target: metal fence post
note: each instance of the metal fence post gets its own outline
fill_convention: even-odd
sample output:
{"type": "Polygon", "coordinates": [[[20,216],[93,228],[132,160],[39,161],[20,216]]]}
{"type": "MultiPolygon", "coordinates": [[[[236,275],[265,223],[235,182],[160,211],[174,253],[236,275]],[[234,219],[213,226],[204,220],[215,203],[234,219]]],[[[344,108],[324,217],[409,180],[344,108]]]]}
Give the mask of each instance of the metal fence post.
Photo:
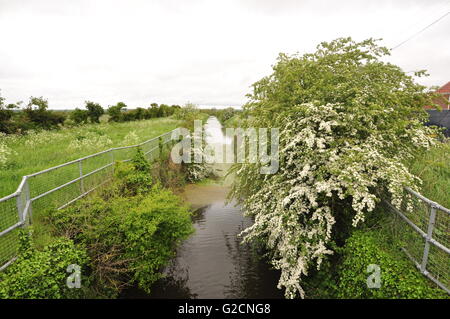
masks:
{"type": "Polygon", "coordinates": [[[83,177],[83,171],[82,160],[81,160],[77,163],[79,163],[79,167],[80,181],[80,194],[84,194],[85,193],[83,177]]]}
{"type": "Polygon", "coordinates": [[[25,193],[25,203],[26,211],[24,208],[23,212],[22,221],[27,225],[32,223],[32,202],[30,193],[30,189],[28,177],[25,182],[23,190],[25,193]],[[26,220],[26,216],[27,214],[29,218],[28,219],[29,223],[28,224],[26,220]]]}
{"type": "Polygon", "coordinates": [[[111,176],[114,176],[114,169],[115,169],[114,165],[115,161],[114,152],[116,150],[112,149],[110,150],[111,154],[111,164],[112,164],[111,168],[112,166],[111,171],[111,176]]]}
{"type": "Polygon", "coordinates": [[[18,195],[16,198],[16,205],[18,213],[18,217],[19,221],[23,221],[23,208],[24,210],[22,199],[23,189],[18,195]]]}
{"type": "Polygon", "coordinates": [[[160,157],[162,155],[163,151],[163,140],[161,135],[158,139],[159,149],[159,156],[157,157],[160,157]]]}
{"type": "Polygon", "coordinates": [[[425,238],[425,243],[422,261],[420,269],[423,274],[427,271],[426,268],[428,261],[429,252],[430,246],[430,239],[431,241],[436,218],[436,207],[432,204],[429,206],[431,207],[429,221],[428,225],[427,234],[425,238]]]}

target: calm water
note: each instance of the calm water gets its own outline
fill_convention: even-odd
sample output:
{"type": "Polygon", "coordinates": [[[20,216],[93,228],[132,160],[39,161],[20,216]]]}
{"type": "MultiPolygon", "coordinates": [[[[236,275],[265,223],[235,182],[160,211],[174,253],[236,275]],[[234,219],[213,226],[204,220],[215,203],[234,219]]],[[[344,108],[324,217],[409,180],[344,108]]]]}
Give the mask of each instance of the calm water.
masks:
{"type": "MultiPolygon", "coordinates": [[[[252,219],[243,216],[239,206],[234,203],[225,204],[228,187],[220,185],[189,185],[185,191],[184,196],[196,211],[193,217],[195,233],[180,246],[175,257],[164,271],[166,276],[153,285],[151,295],[147,295],[137,289],[131,289],[124,294],[124,298],[283,298],[283,292],[276,288],[279,277],[279,272],[271,269],[265,260],[261,260],[261,251],[250,245],[243,245],[238,235],[241,231],[252,224],[252,219]]],[[[216,118],[209,118],[207,128],[210,135],[207,142],[227,141],[223,138],[220,124],[216,118]]]]}

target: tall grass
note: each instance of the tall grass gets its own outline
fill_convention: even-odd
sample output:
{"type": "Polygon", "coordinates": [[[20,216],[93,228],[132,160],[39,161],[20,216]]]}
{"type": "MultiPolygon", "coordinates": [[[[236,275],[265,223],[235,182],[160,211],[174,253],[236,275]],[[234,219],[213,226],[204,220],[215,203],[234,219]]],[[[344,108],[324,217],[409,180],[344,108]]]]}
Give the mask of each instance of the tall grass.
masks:
{"type": "Polygon", "coordinates": [[[443,143],[426,152],[417,155],[414,161],[409,164],[411,172],[421,178],[423,182],[421,192],[426,197],[440,204],[445,207],[450,208],[450,140],[446,143],[443,143]]]}
{"type": "Polygon", "coordinates": [[[0,151],[3,155],[0,165],[0,197],[13,193],[17,188],[23,176],[91,154],[105,150],[112,147],[131,145],[136,144],[169,131],[179,126],[180,121],[169,118],[157,118],[148,120],[120,123],[90,124],[72,128],[64,128],[53,131],[31,132],[26,135],[14,135],[0,136],[0,151]]]}

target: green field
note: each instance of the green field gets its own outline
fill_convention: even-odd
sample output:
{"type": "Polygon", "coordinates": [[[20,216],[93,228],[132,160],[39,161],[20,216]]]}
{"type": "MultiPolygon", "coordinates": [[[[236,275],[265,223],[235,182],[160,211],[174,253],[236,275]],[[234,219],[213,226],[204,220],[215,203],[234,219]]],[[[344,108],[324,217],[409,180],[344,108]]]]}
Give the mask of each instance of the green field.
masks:
{"type": "Polygon", "coordinates": [[[169,118],[156,118],[154,119],[121,123],[91,124],[70,128],[64,128],[52,131],[32,132],[27,135],[14,135],[0,136],[0,198],[16,191],[23,176],[91,154],[108,149],[112,147],[134,145],[172,130],[180,125],[180,121],[169,118]]]}

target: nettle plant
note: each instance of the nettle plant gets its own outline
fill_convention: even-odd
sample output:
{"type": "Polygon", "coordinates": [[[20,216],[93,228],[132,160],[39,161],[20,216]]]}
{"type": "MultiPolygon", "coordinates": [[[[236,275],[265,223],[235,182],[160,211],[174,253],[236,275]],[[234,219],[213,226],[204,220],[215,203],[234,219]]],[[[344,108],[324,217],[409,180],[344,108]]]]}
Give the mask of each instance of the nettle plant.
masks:
{"type": "MultiPolygon", "coordinates": [[[[243,231],[244,241],[259,240],[267,246],[273,267],[282,271],[278,286],[285,289],[286,298],[305,297],[300,281],[313,266],[319,269],[323,259],[332,254],[338,232],[345,232],[363,222],[365,213],[372,211],[382,196],[389,196],[394,204],[398,206],[402,203],[404,186],[417,189],[421,181],[411,174],[403,163],[415,153],[428,148],[434,144],[435,129],[423,125],[427,115],[422,106],[432,103],[430,94],[397,66],[380,61],[380,57],[390,53],[387,49],[376,45],[376,41],[371,39],[358,43],[346,38],[320,44],[315,53],[301,56],[281,54],[275,66],[273,74],[254,84],[250,102],[243,108],[249,117],[248,125],[255,127],[280,127],[280,170],[274,175],[260,175],[258,164],[235,164],[236,178],[230,195],[240,200],[247,215],[254,217],[255,224],[243,231]]],[[[419,71],[418,76],[425,74],[419,71]]]]}

